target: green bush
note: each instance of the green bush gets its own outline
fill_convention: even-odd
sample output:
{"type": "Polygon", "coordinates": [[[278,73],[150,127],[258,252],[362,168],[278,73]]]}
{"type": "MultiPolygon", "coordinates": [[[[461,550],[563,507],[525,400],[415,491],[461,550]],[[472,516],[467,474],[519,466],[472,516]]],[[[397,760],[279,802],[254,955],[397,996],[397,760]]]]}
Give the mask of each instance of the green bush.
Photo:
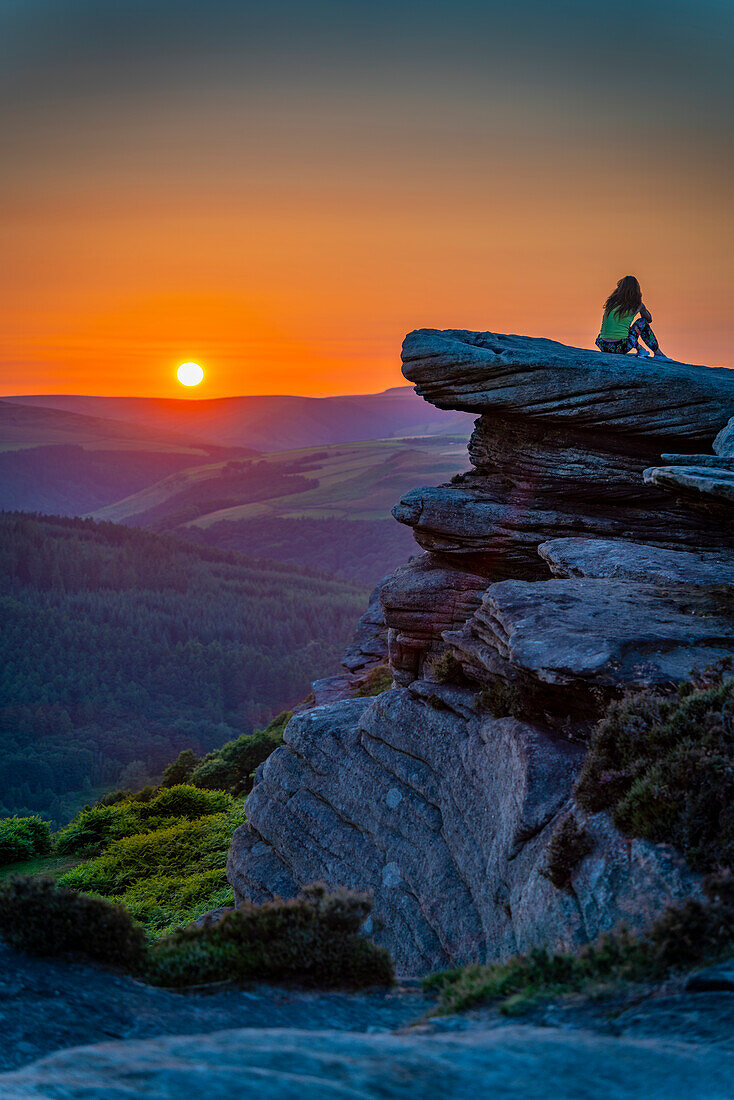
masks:
{"type": "Polygon", "coordinates": [[[227,980],[251,981],[258,980],[298,982],[303,985],[326,988],[340,987],[349,988],[393,984],[394,974],[390,956],[358,933],[372,905],[367,896],[341,890],[330,893],[320,884],[305,889],[299,898],[286,901],[278,899],[260,906],[246,906],[223,916],[219,921],[202,928],[186,927],[156,942],[149,953],[148,976],[154,984],[180,987],[227,980]]]}
{"type": "Polygon", "coordinates": [[[669,908],[653,925],[645,936],[636,936],[624,930],[604,937],[575,954],[550,952],[540,949],[489,965],[476,964],[433,975],[424,981],[426,991],[439,993],[438,1013],[449,1014],[483,1003],[495,1003],[504,1014],[513,1014],[529,1008],[538,998],[605,987],[612,989],[624,983],[660,982],[676,973],[729,956],[734,948],[734,879],[730,872],[707,881],[708,903],[691,900],[669,908]]]}
{"type": "Polygon", "coordinates": [[[98,853],[115,838],[137,831],[140,826],[140,819],[136,808],[128,801],[106,805],[98,804],[84,809],[67,825],[58,832],[55,839],[57,851],[62,854],[92,855],[98,853]]]}
{"type": "Polygon", "coordinates": [[[160,934],[177,928],[195,919],[209,910],[234,905],[233,891],[227,880],[224,866],[216,869],[188,873],[183,876],[170,876],[160,875],[138,880],[121,895],[125,907],[134,918],[142,922],[149,933],[160,934]]]}
{"type": "Polygon", "coordinates": [[[282,742],[283,731],[293,712],[288,711],[278,715],[264,730],[257,730],[227,743],[220,749],[206,755],[191,772],[190,782],[198,788],[225,790],[237,798],[251,791],[254,771],[282,742]]]}
{"type": "Polygon", "coordinates": [[[22,817],[14,816],[0,820],[0,867],[49,853],[52,847],[50,824],[37,816],[22,817]]]}
{"type": "Polygon", "coordinates": [[[546,850],[546,866],[542,873],[559,889],[566,889],[570,884],[573,873],[581,861],[592,849],[593,845],[590,837],[583,827],[578,824],[572,813],[566,813],[558,820],[546,850]]]}
{"type": "Polygon", "coordinates": [[[60,881],[63,885],[112,897],[123,895],[126,890],[140,882],[157,877],[185,877],[194,872],[213,870],[223,867],[233,831],[243,820],[241,809],[230,813],[215,814],[197,819],[179,821],[167,827],[123,837],[110,843],[99,856],[67,872],[60,881]]]}
{"type": "Polygon", "coordinates": [[[145,801],[132,798],[107,804],[100,803],[84,809],[66,826],[56,834],[56,847],[61,854],[98,855],[113,841],[140,833],[153,831],[168,824],[173,819],[191,819],[235,810],[235,800],[223,791],[204,791],[190,785],[159,789],[152,797],[145,801]]]}
{"type": "Polygon", "coordinates": [[[233,797],[224,791],[200,789],[193,785],[179,785],[168,788],[163,788],[148,802],[140,805],[138,810],[141,820],[161,822],[171,818],[195,819],[204,816],[231,811],[236,806],[233,797]]]}
{"type": "Polygon", "coordinates": [[[161,787],[172,787],[189,782],[192,774],[199,760],[190,748],[182,751],[173,763],[168,765],[164,771],[161,783],[161,787]]]}
{"type": "Polygon", "coordinates": [[[137,969],[143,961],[145,937],[142,929],[121,906],[58,886],[50,878],[12,877],[0,889],[0,936],[12,946],[39,955],[75,954],[127,969],[137,969]]]}
{"type": "Polygon", "coordinates": [[[672,844],[681,851],[694,869],[705,871],[734,862],[734,679],[720,670],[708,670],[671,696],[649,692],[629,694],[613,704],[595,729],[577,788],[578,803],[589,811],[609,810],[617,827],[627,834],[672,844]]]}

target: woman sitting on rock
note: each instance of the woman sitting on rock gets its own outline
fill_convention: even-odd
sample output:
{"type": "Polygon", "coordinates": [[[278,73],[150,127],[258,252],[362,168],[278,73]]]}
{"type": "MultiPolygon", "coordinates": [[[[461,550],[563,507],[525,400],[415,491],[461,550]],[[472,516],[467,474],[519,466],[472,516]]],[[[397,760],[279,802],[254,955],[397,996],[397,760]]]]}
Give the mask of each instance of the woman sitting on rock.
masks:
{"type": "Polygon", "coordinates": [[[638,356],[648,357],[647,349],[640,345],[640,340],[644,342],[656,358],[668,358],[660,351],[657,339],[649,325],[653,317],[642,301],[641,289],[637,278],[630,274],[620,279],[615,290],[611,293],[606,302],[600,332],[595,342],[601,352],[624,354],[635,350],[638,356]]]}

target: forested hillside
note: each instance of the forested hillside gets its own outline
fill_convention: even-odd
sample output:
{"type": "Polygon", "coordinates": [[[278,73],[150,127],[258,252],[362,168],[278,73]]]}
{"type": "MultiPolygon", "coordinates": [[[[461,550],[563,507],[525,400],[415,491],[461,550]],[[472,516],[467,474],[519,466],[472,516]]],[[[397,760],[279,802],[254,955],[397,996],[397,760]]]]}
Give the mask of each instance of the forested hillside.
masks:
{"type": "Polygon", "coordinates": [[[71,815],[83,794],[114,785],[141,782],[186,747],[200,753],[253,728],[306,694],[310,680],[333,670],[364,603],[364,589],[289,566],[259,561],[112,524],[5,513],[0,523],[0,813],[46,810],[58,822],[71,815]]]}
{"type": "Polygon", "coordinates": [[[254,555],[319,569],[372,587],[380,579],[419,551],[410,529],[392,519],[358,520],[303,518],[287,518],[264,516],[251,519],[220,521],[208,527],[199,527],[192,524],[181,527],[177,532],[184,538],[200,544],[250,553],[254,555]]]}

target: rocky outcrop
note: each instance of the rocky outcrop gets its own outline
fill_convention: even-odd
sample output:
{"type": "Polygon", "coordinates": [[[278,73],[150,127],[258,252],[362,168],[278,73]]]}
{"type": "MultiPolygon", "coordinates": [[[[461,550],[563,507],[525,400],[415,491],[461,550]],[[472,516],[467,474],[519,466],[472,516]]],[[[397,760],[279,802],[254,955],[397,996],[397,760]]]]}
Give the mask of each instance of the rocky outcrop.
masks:
{"type": "Polygon", "coordinates": [[[675,490],[681,495],[692,495],[700,498],[711,497],[730,505],[734,504],[734,463],[729,467],[722,462],[715,465],[678,465],[646,469],[644,475],[646,483],[659,487],[675,490]]]}
{"type": "Polygon", "coordinates": [[[697,893],[698,881],[667,848],[621,837],[604,815],[586,816],[572,794],[590,725],[606,701],[625,688],[674,683],[734,650],[734,541],[719,505],[700,507],[642,476],[660,457],[710,447],[734,410],[734,375],[728,371],[591,353],[526,338],[425,330],[409,335],[404,346],[404,374],[438,407],[479,412],[469,451],[473,469],[444,486],[415,489],[395,507],[396,518],[410,525],[425,552],[382,583],[381,596],[396,687],[373,700],[346,700],[296,715],[285,731],[284,743],[260,769],[247,805],[248,824],[235,833],[228,868],[236,899],[291,894],[313,878],[370,890],[375,895],[372,935],[391,949],[402,972],[413,973],[544,945],[569,948],[621,922],[642,927],[674,899],[697,893]],[[562,823],[574,819],[589,848],[562,888],[549,879],[549,844],[562,823]]]}
{"type": "Polygon", "coordinates": [[[358,621],[353,637],[342,658],[342,665],[353,674],[385,662],[387,655],[387,627],[384,610],[381,601],[381,594],[385,584],[392,580],[389,576],[382,579],[371,592],[367,609],[358,621]]]}
{"type": "Polygon", "coordinates": [[[696,668],[710,665],[734,652],[734,589],[727,591],[723,586],[657,585],[614,579],[590,579],[584,578],[541,582],[503,581],[489,586],[480,606],[461,631],[444,635],[460,661],[466,664],[473,678],[480,683],[497,678],[529,685],[528,680],[563,688],[564,706],[574,697],[567,691],[614,688],[659,686],[688,679],[696,668]]]}
{"type": "Polygon", "coordinates": [[[734,375],[726,368],[709,368],[673,362],[597,353],[571,347],[549,340],[510,335],[452,330],[421,329],[407,335],[403,347],[403,372],[419,394],[438,407],[483,413],[488,410],[528,420],[568,424],[593,432],[682,439],[710,443],[732,415],[734,404],[734,375]]]}
{"type": "Polygon", "coordinates": [[[370,934],[391,948],[401,973],[421,973],[447,964],[504,955],[544,944],[567,949],[625,921],[639,927],[676,896],[695,889],[692,878],[675,855],[638,840],[624,845],[604,816],[579,816],[593,841],[593,850],[580,869],[572,891],[558,891],[545,876],[548,844],[558,815],[568,807],[584,748],[546,730],[510,717],[498,719],[476,711],[473,693],[420,682],[410,688],[389,690],[375,700],[351,700],[295,716],[285,731],[285,744],[264,763],[246,807],[250,824],[235,833],[229,860],[229,876],[237,896],[262,901],[276,893],[291,896],[300,882],[320,879],[368,889],[376,895],[370,934]]]}
{"type": "Polygon", "coordinates": [[[294,707],[294,714],[314,707],[352,698],[363,689],[372,671],[386,664],[388,659],[388,629],[381,600],[383,586],[393,578],[389,576],[382,579],[371,592],[367,608],[358,621],[352,638],[342,657],[343,672],[312,682],[310,696],[303,702],[294,707]]]}
{"type": "Polygon", "coordinates": [[[427,657],[441,647],[442,633],[465,622],[480,601],[487,584],[486,576],[463,569],[452,562],[444,562],[434,555],[425,554],[400,568],[382,584],[381,596],[388,633],[389,656],[396,683],[404,684],[416,679],[427,657]]]}

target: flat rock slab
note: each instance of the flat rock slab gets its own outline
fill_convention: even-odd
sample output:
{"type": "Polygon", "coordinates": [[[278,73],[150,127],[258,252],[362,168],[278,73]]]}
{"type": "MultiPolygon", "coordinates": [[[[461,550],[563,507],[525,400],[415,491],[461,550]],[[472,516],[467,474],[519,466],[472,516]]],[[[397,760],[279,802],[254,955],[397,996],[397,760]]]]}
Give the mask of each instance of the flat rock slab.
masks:
{"type": "Polygon", "coordinates": [[[734,504],[734,470],[726,468],[709,466],[675,466],[647,468],[643,473],[645,483],[699,497],[710,497],[728,504],[734,504]]]}
{"type": "Polygon", "coordinates": [[[536,583],[510,580],[490,585],[480,607],[457,636],[445,636],[467,651],[473,644],[476,659],[481,659],[483,648],[510,667],[548,684],[566,685],[585,680],[600,686],[650,685],[683,681],[695,670],[730,655],[734,648],[734,594],[723,586],[707,588],[684,585],[661,586],[624,580],[580,578],[536,583]]]}
{"type": "MultiPolygon", "coordinates": [[[[210,986],[205,993],[180,993],[154,987],[97,966],[59,959],[28,956],[0,944],[0,1083],[3,1072],[22,1067],[32,1061],[62,1049],[111,1040],[135,1040],[172,1035],[197,1035],[234,1028],[269,1027],[361,1031],[392,1031],[428,1012],[434,1002],[415,989],[370,990],[356,993],[308,991],[257,984],[246,989],[210,986]]],[[[1,1084],[0,1098],[6,1100],[1,1084]]]]}
{"type": "Polygon", "coordinates": [[[500,411],[525,418],[575,423],[578,427],[650,437],[666,437],[710,442],[727,424],[734,408],[734,374],[732,370],[610,354],[570,347],[550,340],[511,335],[454,330],[421,329],[408,334],[403,345],[403,375],[415,385],[418,393],[437,407],[475,412],[500,411]]]}
{"type": "Polygon", "coordinates": [[[538,552],[555,576],[561,577],[614,578],[658,584],[688,584],[703,585],[734,584],[734,552],[716,551],[701,553],[674,550],[626,541],[584,538],[560,538],[539,545],[538,552]]]}
{"type": "Polygon", "coordinates": [[[509,1025],[490,1029],[431,1035],[349,1035],[332,1031],[314,1032],[272,1030],[228,1031],[197,1037],[170,1037],[143,1042],[107,1043],[57,1054],[15,1073],[0,1076],[0,1093],[4,1100],[207,1100],[231,1100],[232,1095],[258,1095],[273,1100],[338,1097],[344,1100],[416,1100],[476,1100],[477,1096],[504,1098],[547,1097],[556,1100],[583,1100],[602,1095],[608,1100],[731,1100],[734,1054],[712,1047],[624,1039],[527,1026],[509,1025]]]}
{"type": "Polygon", "coordinates": [[[662,466],[710,467],[721,470],[734,470],[734,456],[720,456],[716,454],[662,454],[660,457],[662,466]]]}

